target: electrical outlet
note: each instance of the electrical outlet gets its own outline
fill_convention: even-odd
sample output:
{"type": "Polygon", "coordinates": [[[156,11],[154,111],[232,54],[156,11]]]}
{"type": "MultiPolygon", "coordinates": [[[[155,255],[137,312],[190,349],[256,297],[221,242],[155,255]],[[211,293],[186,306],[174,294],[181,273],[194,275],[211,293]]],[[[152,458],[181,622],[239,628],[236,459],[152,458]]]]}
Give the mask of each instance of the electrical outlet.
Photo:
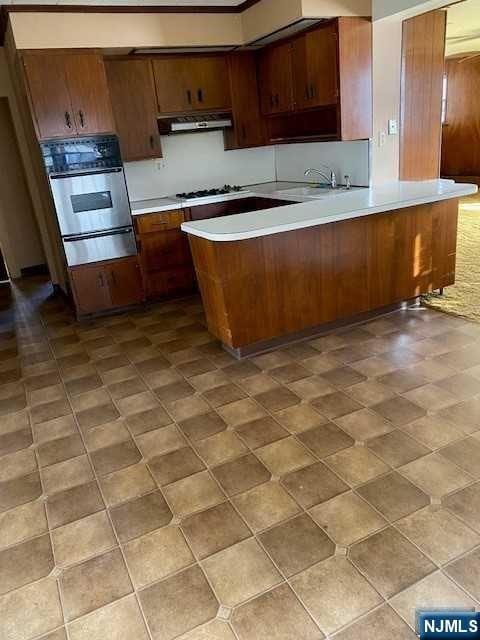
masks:
{"type": "Polygon", "coordinates": [[[161,158],[162,159],[157,159],[155,162],[155,167],[157,171],[161,171],[162,169],[166,168],[166,163],[165,159],[161,158]]]}
{"type": "Polygon", "coordinates": [[[386,132],[384,131],[380,131],[379,133],[379,137],[378,144],[379,142],[379,147],[383,147],[386,143],[386,132]]]}
{"type": "Polygon", "coordinates": [[[397,135],[398,133],[398,123],[396,119],[390,119],[388,122],[388,134],[391,135],[397,135]]]}

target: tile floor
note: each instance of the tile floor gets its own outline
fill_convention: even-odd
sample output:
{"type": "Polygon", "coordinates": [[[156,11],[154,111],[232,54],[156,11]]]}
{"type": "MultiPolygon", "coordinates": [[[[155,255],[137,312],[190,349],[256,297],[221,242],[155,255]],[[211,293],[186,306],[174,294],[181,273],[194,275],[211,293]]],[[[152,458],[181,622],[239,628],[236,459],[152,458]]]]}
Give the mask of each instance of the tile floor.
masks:
{"type": "Polygon", "coordinates": [[[314,640],[325,637],[341,640],[414,640],[414,606],[478,606],[480,595],[480,326],[419,307],[241,362],[227,355],[205,330],[199,299],[182,300],[79,325],[61,301],[51,296],[48,284],[33,279],[0,294],[0,637],[4,640],[201,640],[314,640]]]}

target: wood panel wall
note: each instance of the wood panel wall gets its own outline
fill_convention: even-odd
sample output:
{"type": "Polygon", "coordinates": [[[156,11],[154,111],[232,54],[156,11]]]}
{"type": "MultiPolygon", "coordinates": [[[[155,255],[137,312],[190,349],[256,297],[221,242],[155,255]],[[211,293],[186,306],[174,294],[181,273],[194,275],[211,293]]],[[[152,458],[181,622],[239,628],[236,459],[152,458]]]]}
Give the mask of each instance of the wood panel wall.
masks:
{"type": "Polygon", "coordinates": [[[427,13],[405,21],[403,28],[401,89],[400,144],[400,180],[421,180],[438,178],[440,174],[441,134],[441,110],[444,67],[446,21],[446,11],[440,10],[427,13]]]}
{"type": "Polygon", "coordinates": [[[449,200],[350,220],[235,242],[213,242],[190,235],[190,245],[210,331],[231,348],[239,348],[345,319],[406,300],[453,283],[455,274],[456,230],[458,210],[458,200],[449,200]]]}
{"type": "Polygon", "coordinates": [[[480,176],[480,56],[469,59],[452,59],[446,61],[447,87],[447,106],[446,121],[443,128],[442,161],[441,165],[442,175],[451,176],[480,176]]]}

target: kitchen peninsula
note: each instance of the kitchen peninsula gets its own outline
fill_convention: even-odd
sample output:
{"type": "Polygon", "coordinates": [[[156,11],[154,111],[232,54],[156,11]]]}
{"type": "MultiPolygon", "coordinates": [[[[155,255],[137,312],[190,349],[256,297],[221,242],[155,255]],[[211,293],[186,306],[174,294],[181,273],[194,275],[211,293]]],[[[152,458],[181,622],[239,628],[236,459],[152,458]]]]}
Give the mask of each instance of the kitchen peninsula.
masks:
{"type": "MultiPolygon", "coordinates": [[[[274,208],[218,218],[183,223],[181,229],[188,233],[195,268],[210,331],[220,339],[225,347],[239,357],[259,352],[285,342],[321,333],[335,325],[352,323],[373,314],[387,311],[400,303],[454,283],[458,208],[458,198],[477,192],[476,186],[445,180],[431,180],[418,182],[397,182],[372,188],[323,194],[306,189],[296,195],[296,202],[274,208]]],[[[290,194],[287,190],[269,194],[284,199],[290,194]]]]}

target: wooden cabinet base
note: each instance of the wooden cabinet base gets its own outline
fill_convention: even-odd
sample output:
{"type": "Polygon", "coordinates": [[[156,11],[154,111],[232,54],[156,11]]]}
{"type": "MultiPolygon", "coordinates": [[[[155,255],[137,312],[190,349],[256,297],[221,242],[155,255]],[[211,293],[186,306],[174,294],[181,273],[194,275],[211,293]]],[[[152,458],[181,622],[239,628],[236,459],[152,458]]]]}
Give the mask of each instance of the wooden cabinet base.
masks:
{"type": "Polygon", "coordinates": [[[263,349],[272,341],[310,331],[320,332],[321,328],[354,321],[365,314],[380,310],[454,283],[458,206],[458,200],[450,200],[365,217],[236,242],[213,242],[190,235],[190,244],[207,319],[209,330],[238,355],[263,349]]]}

